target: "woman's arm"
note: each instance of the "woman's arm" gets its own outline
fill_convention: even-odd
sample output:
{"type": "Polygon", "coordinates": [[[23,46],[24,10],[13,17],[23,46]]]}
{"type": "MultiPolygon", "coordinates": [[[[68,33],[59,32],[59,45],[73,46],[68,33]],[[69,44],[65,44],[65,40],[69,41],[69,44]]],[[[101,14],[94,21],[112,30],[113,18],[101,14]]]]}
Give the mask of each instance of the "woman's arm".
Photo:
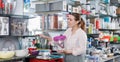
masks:
{"type": "Polygon", "coordinates": [[[50,41],[52,41],[52,37],[46,36],[42,34],[39,34],[39,36],[46,39],[50,41]]]}

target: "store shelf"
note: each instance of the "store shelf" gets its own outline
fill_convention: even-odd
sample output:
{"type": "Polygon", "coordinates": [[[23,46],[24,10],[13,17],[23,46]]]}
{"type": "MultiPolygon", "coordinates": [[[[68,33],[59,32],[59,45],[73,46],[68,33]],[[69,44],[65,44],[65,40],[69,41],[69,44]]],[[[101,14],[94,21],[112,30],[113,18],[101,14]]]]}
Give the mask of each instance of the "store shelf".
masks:
{"type": "Polygon", "coordinates": [[[99,29],[99,31],[119,31],[120,29],[99,29]]]}
{"type": "MultiPolygon", "coordinates": [[[[69,14],[72,13],[77,13],[75,12],[71,12],[60,10],[54,10],[50,11],[38,11],[34,13],[41,14],[52,14],[53,12],[53,14],[62,12],[63,13],[69,14]]],[[[82,15],[87,15],[85,14],[79,14],[82,15]]],[[[94,15],[93,17],[95,17],[94,15]]],[[[92,17],[92,16],[91,15],[91,17],[92,17]]]]}
{"type": "Polygon", "coordinates": [[[110,44],[120,44],[120,42],[116,43],[114,42],[110,42],[110,44]]]}
{"type": "Polygon", "coordinates": [[[100,14],[99,18],[100,17],[101,18],[108,17],[117,18],[118,16],[117,15],[115,16],[104,14],[100,14]]]}
{"type": "Polygon", "coordinates": [[[6,17],[10,17],[10,15],[6,14],[0,14],[0,16],[6,17]]]}
{"type": "Polygon", "coordinates": [[[33,18],[35,17],[31,17],[27,15],[11,15],[9,16],[13,18],[17,18],[28,19],[33,18]]]}
{"type": "Polygon", "coordinates": [[[96,16],[88,15],[86,17],[87,19],[91,19],[99,17],[100,16],[96,16]]]}
{"type": "Polygon", "coordinates": [[[115,6],[119,7],[120,5],[120,3],[116,2],[118,3],[112,3],[109,5],[114,6],[115,6]]]}
{"type": "Polygon", "coordinates": [[[66,29],[49,29],[46,31],[66,31],[66,29]]]}
{"type": "Polygon", "coordinates": [[[53,13],[57,13],[61,12],[68,13],[70,12],[59,10],[54,10],[50,11],[40,11],[34,12],[38,14],[51,13],[49,14],[53,13]]]}
{"type": "Polygon", "coordinates": [[[45,3],[52,2],[61,1],[59,0],[36,0],[31,2],[44,2],[45,3]]]}
{"type": "Polygon", "coordinates": [[[10,35],[0,35],[0,39],[2,37],[6,37],[10,35]]]}
{"type": "Polygon", "coordinates": [[[12,35],[10,36],[17,37],[36,37],[36,35],[12,35]]]}
{"type": "Polygon", "coordinates": [[[7,17],[19,18],[28,19],[33,18],[35,17],[31,17],[28,15],[20,15],[8,14],[0,14],[0,16],[7,17]]]}
{"type": "Polygon", "coordinates": [[[119,35],[120,37],[120,33],[113,33],[113,35],[119,35]]]}
{"type": "Polygon", "coordinates": [[[118,55],[116,56],[108,57],[104,59],[103,58],[103,62],[110,61],[108,60],[113,60],[119,57],[120,57],[120,55],[118,55]]]}
{"type": "Polygon", "coordinates": [[[95,33],[97,34],[87,34],[88,37],[98,38],[99,36],[99,34],[95,33]]]}

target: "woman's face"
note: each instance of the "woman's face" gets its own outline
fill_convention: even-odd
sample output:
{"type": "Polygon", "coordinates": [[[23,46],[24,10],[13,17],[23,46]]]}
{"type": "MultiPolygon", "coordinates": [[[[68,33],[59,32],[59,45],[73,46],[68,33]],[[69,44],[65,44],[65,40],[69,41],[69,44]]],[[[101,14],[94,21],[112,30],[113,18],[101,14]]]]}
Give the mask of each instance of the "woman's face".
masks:
{"type": "Polygon", "coordinates": [[[68,18],[68,27],[71,28],[77,26],[78,21],[76,21],[74,16],[73,15],[69,15],[68,18]]]}

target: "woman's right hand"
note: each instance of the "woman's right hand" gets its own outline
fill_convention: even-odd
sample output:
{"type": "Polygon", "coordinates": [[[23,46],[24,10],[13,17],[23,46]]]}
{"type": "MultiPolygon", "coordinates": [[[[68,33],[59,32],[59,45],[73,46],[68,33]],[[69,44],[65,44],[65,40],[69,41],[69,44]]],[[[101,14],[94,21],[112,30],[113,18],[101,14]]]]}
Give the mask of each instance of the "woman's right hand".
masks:
{"type": "Polygon", "coordinates": [[[46,39],[50,41],[52,41],[52,38],[48,36],[42,35],[44,34],[39,34],[39,36],[46,39]]]}
{"type": "Polygon", "coordinates": [[[39,34],[40,37],[45,38],[46,38],[46,36],[42,34],[39,34]]]}

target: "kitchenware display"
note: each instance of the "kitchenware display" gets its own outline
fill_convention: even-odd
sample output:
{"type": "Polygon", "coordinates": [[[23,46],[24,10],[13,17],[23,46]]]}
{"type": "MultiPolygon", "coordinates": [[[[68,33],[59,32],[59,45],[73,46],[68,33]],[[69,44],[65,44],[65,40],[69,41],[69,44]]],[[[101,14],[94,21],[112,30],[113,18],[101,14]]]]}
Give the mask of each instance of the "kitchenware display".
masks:
{"type": "Polygon", "coordinates": [[[16,10],[16,4],[17,0],[2,0],[2,13],[5,14],[14,14],[14,13],[16,10]]]}
{"type": "Polygon", "coordinates": [[[25,35],[29,35],[29,32],[27,28],[28,23],[27,25],[28,21],[26,19],[18,18],[11,18],[11,35],[20,36],[25,35]]]}
{"type": "Polygon", "coordinates": [[[0,51],[0,58],[3,59],[12,58],[14,56],[15,52],[13,51],[0,51]]]}
{"type": "Polygon", "coordinates": [[[9,18],[7,17],[0,17],[0,35],[9,35],[9,18]]]}
{"type": "Polygon", "coordinates": [[[39,53],[39,51],[37,50],[32,50],[30,54],[33,55],[38,55],[39,53]]]}
{"type": "Polygon", "coordinates": [[[29,54],[32,54],[33,52],[33,55],[36,50],[37,52],[37,48],[33,47],[29,47],[28,50],[29,50],[29,54]]]}
{"type": "Polygon", "coordinates": [[[40,58],[45,59],[49,58],[50,54],[51,54],[51,50],[47,49],[41,49],[43,50],[39,50],[39,55],[43,56],[40,58]]]}
{"type": "Polygon", "coordinates": [[[15,50],[15,56],[20,57],[24,57],[28,55],[28,50],[27,49],[24,49],[20,50],[15,50]]]}
{"type": "Polygon", "coordinates": [[[12,42],[14,41],[10,39],[6,39],[3,44],[2,49],[3,52],[4,50],[7,51],[12,51],[16,49],[16,46],[14,42],[12,42]]]}
{"type": "Polygon", "coordinates": [[[18,50],[20,48],[17,37],[11,37],[9,36],[7,37],[8,36],[0,38],[0,51],[11,51],[18,50]]]}
{"type": "Polygon", "coordinates": [[[67,21],[66,14],[64,13],[58,13],[54,14],[49,14],[48,17],[48,21],[44,23],[48,25],[44,27],[48,27],[46,28],[51,30],[52,28],[54,30],[55,29],[56,30],[63,29],[67,29],[67,21]]]}
{"type": "Polygon", "coordinates": [[[116,9],[117,11],[117,7],[115,6],[110,6],[109,8],[110,10],[109,11],[110,15],[114,16],[118,16],[115,14],[117,13],[116,9]]]}

